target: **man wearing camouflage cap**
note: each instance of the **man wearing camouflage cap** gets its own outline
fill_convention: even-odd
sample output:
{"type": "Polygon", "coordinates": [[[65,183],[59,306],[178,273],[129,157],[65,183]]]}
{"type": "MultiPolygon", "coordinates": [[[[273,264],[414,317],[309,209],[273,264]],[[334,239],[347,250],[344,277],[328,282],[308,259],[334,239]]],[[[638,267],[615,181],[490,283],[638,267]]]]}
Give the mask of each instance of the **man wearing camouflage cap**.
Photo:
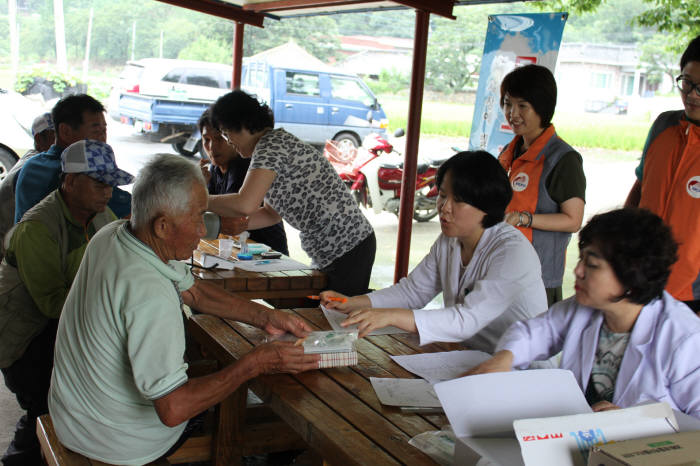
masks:
{"type": "Polygon", "coordinates": [[[47,399],[53,362],[53,351],[58,321],[64,302],[79,266],[89,239],[103,226],[117,218],[107,206],[113,187],[131,183],[134,177],[116,167],[113,150],[107,143],[95,140],[83,140],[72,144],[62,152],[60,186],[27,212],[22,219],[6,236],[7,253],[0,267],[0,365],[8,388],[15,393],[20,406],[28,412],[18,422],[14,440],[2,460],[5,466],[41,464],[39,445],[35,433],[36,417],[48,412],[47,399]]]}

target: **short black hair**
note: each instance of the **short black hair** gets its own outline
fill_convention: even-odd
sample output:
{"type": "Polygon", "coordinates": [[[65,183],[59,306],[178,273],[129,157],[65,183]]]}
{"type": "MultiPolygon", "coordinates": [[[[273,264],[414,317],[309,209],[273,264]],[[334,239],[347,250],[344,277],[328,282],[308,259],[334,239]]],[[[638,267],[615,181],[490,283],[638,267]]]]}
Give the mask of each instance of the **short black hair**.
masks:
{"type": "Polygon", "coordinates": [[[211,117],[213,125],[217,130],[227,129],[228,130],[239,131],[245,128],[251,133],[255,133],[264,129],[274,127],[274,118],[273,113],[269,106],[260,102],[253,96],[239,89],[233,91],[220,97],[214,104],[212,108],[211,117]]]}
{"type": "Polygon", "coordinates": [[[637,208],[623,208],[595,215],[579,233],[579,248],[581,249],[589,245],[595,245],[612,268],[617,278],[626,290],[624,297],[637,304],[645,305],[661,295],[665,287],[673,265],[677,259],[677,246],[670,229],[661,218],[648,210],[637,208]]]}
{"type": "Polygon", "coordinates": [[[465,151],[454,155],[446,161],[439,167],[436,180],[439,189],[447,172],[451,172],[452,188],[455,197],[458,201],[467,203],[485,212],[486,216],[482,219],[482,227],[488,228],[502,221],[505,214],[505,210],[512,198],[513,192],[507,174],[496,158],[486,151],[465,151]]]}
{"type": "Polygon", "coordinates": [[[56,103],[51,112],[53,122],[57,132],[60,124],[63,123],[68,124],[71,128],[76,129],[83,123],[83,113],[87,111],[93,113],[101,113],[105,111],[103,104],[91,96],[86,94],[77,94],[67,96],[61,99],[56,103]]]}
{"type": "Polygon", "coordinates": [[[201,134],[205,126],[214,127],[212,121],[211,112],[212,114],[213,103],[201,114],[197,124],[199,130],[201,134]]]}
{"type": "Polygon", "coordinates": [[[681,57],[680,62],[680,66],[681,72],[688,62],[695,61],[700,62],[700,35],[691,40],[681,57]]]}
{"type": "Polygon", "coordinates": [[[540,65],[531,64],[516,68],[505,76],[501,84],[500,95],[500,106],[503,107],[506,93],[511,96],[523,99],[532,105],[535,111],[541,119],[541,124],[542,128],[548,127],[551,123],[555,108],[557,99],[557,87],[555,79],[551,71],[547,68],[540,65]]]}

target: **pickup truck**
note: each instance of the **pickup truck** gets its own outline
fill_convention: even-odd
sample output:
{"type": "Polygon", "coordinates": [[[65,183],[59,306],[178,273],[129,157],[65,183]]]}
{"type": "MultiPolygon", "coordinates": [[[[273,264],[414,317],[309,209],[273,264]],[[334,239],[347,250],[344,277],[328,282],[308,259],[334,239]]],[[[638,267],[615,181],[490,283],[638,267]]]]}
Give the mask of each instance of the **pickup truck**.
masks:
{"type": "MultiPolygon", "coordinates": [[[[388,122],[384,112],[371,90],[355,75],[342,72],[325,65],[306,66],[273,64],[266,60],[257,60],[252,57],[244,61],[242,72],[242,88],[264,100],[272,109],[275,116],[275,127],[282,127],[306,142],[322,146],[328,138],[335,140],[340,147],[350,146],[359,147],[363,138],[372,132],[385,133],[388,122]]],[[[199,116],[215,99],[187,99],[187,93],[172,85],[168,96],[151,96],[141,93],[121,92],[118,102],[119,116],[122,123],[133,125],[139,131],[152,134],[155,140],[171,143],[176,151],[184,155],[192,155],[201,150],[201,136],[196,126],[199,116]]]]}

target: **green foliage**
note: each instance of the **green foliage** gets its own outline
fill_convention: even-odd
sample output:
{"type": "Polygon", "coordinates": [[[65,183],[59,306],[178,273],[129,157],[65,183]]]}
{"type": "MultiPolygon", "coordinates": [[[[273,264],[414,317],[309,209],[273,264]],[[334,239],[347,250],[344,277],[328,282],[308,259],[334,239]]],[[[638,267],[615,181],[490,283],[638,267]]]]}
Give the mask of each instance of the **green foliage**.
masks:
{"type": "Polygon", "coordinates": [[[409,87],[410,79],[409,75],[394,69],[388,70],[385,69],[380,71],[378,79],[371,79],[367,78],[363,80],[370,88],[374,94],[396,94],[408,88],[409,87]]]}
{"type": "Polygon", "coordinates": [[[313,17],[292,18],[281,21],[265,20],[265,28],[246,27],[244,35],[244,56],[250,56],[265,50],[284,44],[292,39],[314,56],[325,62],[329,62],[338,57],[337,52],[339,44],[337,25],[334,20],[326,16],[313,17]]]}
{"type": "Polygon", "coordinates": [[[63,93],[67,88],[74,87],[79,84],[79,79],[76,75],[69,73],[63,73],[50,66],[42,65],[35,65],[34,67],[22,71],[18,73],[15,86],[15,90],[21,93],[27,91],[31,85],[38,79],[43,79],[50,83],[55,91],[59,94],[63,93]]]}
{"type": "Polygon", "coordinates": [[[193,42],[192,42],[179,52],[178,57],[180,59],[198,60],[203,61],[230,64],[232,60],[232,52],[231,45],[223,43],[215,39],[208,38],[204,36],[200,36],[193,42]]]}
{"type": "Polygon", "coordinates": [[[380,13],[374,12],[338,14],[331,17],[337,24],[338,31],[342,35],[393,36],[391,37],[413,38],[415,26],[415,12],[409,9],[404,10],[386,11],[380,13]]]}
{"type": "MultiPolygon", "coordinates": [[[[700,34],[700,2],[696,0],[647,0],[631,2],[621,8],[618,0],[550,0],[541,2],[534,2],[539,8],[547,10],[553,9],[560,10],[567,10],[576,14],[597,12],[606,7],[610,7],[611,15],[606,15],[611,22],[619,21],[619,15],[628,16],[629,10],[625,7],[642,8],[642,11],[636,12],[631,24],[652,28],[658,31],[672,32],[680,38],[684,38],[686,43],[700,34]]],[[[618,22],[622,34],[626,32],[618,22]]]]}

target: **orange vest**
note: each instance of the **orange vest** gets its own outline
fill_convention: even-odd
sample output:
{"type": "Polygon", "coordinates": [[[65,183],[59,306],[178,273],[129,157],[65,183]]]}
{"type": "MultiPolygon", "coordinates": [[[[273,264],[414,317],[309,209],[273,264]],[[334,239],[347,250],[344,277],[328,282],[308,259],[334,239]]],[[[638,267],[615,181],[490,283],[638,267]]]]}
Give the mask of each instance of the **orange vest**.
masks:
{"type": "Polygon", "coordinates": [[[661,113],[651,128],[643,154],[644,160],[641,184],[641,197],[639,206],[650,210],[658,215],[671,227],[675,240],[679,243],[678,260],[672,268],[666,290],[677,299],[687,301],[700,298],[700,127],[685,120],[683,111],[661,113]]]}
{"type": "MultiPolygon", "coordinates": [[[[557,136],[552,124],[531,144],[527,151],[514,160],[514,149],[522,137],[517,135],[500,154],[499,161],[507,172],[513,189],[513,198],[507,207],[506,211],[527,211],[533,213],[555,213],[560,212],[559,204],[550,197],[545,185],[548,176],[564,154],[575,150],[557,136]]],[[[561,286],[565,263],[566,248],[571,237],[571,233],[536,230],[532,228],[518,227],[521,232],[530,240],[539,256],[542,267],[542,277],[546,289],[561,286]]]]}

